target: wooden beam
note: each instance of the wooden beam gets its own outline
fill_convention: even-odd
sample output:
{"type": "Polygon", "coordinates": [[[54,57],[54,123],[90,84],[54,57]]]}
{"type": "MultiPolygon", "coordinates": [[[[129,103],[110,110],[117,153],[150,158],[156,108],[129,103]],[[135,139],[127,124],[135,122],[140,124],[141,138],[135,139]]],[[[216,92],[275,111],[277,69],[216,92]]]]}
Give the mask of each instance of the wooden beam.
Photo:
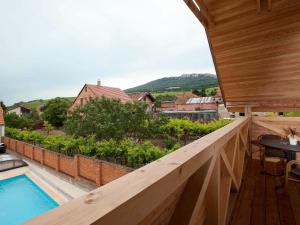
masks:
{"type": "MultiPolygon", "coordinates": [[[[219,169],[219,164],[217,168],[215,163],[219,163],[219,155],[215,155],[210,164],[205,179],[203,183],[202,188],[197,200],[192,214],[189,223],[189,225],[196,225],[197,221],[197,216],[205,199],[207,190],[211,181],[212,175],[215,171],[219,169]]],[[[218,193],[216,192],[215,192],[216,194],[218,193]]]]}
{"type": "Polygon", "coordinates": [[[234,187],[235,191],[238,191],[239,189],[239,185],[237,181],[236,176],[234,174],[233,170],[231,166],[224,150],[222,150],[221,153],[221,157],[223,161],[228,173],[231,177],[233,184],[233,189],[234,187]]]}
{"type": "Polygon", "coordinates": [[[272,0],[268,0],[268,11],[271,11],[272,9],[272,0]]]}
{"type": "Polygon", "coordinates": [[[215,24],[214,20],[209,11],[207,7],[204,3],[203,0],[195,0],[195,1],[199,7],[201,12],[202,12],[203,15],[207,20],[210,25],[215,25],[215,24]]]}
{"type": "Polygon", "coordinates": [[[285,130],[283,130],[271,125],[271,124],[266,123],[258,120],[254,120],[253,123],[254,124],[262,127],[269,130],[274,132],[278,134],[278,135],[282,135],[284,136],[287,134],[283,131],[285,130]]]}
{"type": "Polygon", "coordinates": [[[257,12],[260,13],[261,11],[261,0],[256,0],[257,6],[257,12]]]}
{"type": "Polygon", "coordinates": [[[207,28],[208,23],[206,19],[200,11],[196,5],[193,0],[184,0],[184,1],[186,4],[197,18],[204,27],[207,28]]]}

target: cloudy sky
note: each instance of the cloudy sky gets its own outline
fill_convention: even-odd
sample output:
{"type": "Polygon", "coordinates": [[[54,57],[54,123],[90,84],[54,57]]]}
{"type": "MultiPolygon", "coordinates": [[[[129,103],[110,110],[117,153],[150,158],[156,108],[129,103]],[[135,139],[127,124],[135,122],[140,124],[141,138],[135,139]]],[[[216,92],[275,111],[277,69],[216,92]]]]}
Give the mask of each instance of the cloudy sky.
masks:
{"type": "Polygon", "coordinates": [[[119,87],[123,89],[135,86],[165,76],[175,76],[184,73],[197,73],[206,72],[215,73],[204,30],[182,0],[40,0],[0,0],[0,99],[8,105],[18,101],[23,101],[60,96],[75,96],[79,91],[84,83],[96,83],[97,79],[101,79],[103,85],[119,87]]]}

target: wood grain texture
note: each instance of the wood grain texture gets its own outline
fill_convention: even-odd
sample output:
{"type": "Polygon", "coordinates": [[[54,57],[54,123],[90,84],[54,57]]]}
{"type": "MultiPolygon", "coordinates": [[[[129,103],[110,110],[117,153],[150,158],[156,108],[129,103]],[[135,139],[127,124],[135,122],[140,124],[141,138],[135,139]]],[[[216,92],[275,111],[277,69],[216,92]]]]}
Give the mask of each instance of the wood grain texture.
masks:
{"type": "Polygon", "coordinates": [[[267,1],[233,0],[211,1],[207,0],[202,2],[207,8],[209,13],[214,20],[215,26],[207,26],[207,33],[209,40],[212,54],[213,54],[218,76],[224,99],[230,111],[242,111],[245,106],[253,106],[252,111],[280,111],[300,111],[300,106],[299,102],[300,98],[300,27],[300,1],[296,0],[269,0],[267,1]]]}
{"type": "Polygon", "coordinates": [[[249,160],[246,170],[241,189],[238,195],[237,201],[231,218],[228,224],[231,225],[294,225],[300,225],[299,215],[300,211],[300,184],[293,182],[288,183],[285,189],[278,191],[274,189],[280,182],[278,177],[263,175],[260,172],[260,162],[257,160],[249,160]]]}

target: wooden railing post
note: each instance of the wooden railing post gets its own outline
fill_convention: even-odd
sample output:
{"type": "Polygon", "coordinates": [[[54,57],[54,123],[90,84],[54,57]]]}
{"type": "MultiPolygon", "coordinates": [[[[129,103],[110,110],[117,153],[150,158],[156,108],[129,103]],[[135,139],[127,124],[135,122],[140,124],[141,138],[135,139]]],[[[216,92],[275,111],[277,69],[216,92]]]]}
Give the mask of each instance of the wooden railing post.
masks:
{"type": "Polygon", "coordinates": [[[251,106],[247,106],[249,107],[245,107],[245,115],[250,118],[250,120],[248,124],[248,145],[247,154],[252,157],[252,110],[251,106]]]}

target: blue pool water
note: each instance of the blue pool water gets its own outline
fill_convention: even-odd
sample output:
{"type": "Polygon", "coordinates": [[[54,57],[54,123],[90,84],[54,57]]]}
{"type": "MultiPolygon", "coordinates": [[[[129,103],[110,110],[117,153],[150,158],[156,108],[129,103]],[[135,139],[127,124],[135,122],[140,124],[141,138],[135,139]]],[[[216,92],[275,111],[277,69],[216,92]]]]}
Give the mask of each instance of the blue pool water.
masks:
{"type": "Polygon", "coordinates": [[[0,181],[0,225],[16,225],[21,224],[25,222],[58,206],[58,204],[41,189],[31,180],[25,175],[21,175],[19,176],[0,181]]]}

